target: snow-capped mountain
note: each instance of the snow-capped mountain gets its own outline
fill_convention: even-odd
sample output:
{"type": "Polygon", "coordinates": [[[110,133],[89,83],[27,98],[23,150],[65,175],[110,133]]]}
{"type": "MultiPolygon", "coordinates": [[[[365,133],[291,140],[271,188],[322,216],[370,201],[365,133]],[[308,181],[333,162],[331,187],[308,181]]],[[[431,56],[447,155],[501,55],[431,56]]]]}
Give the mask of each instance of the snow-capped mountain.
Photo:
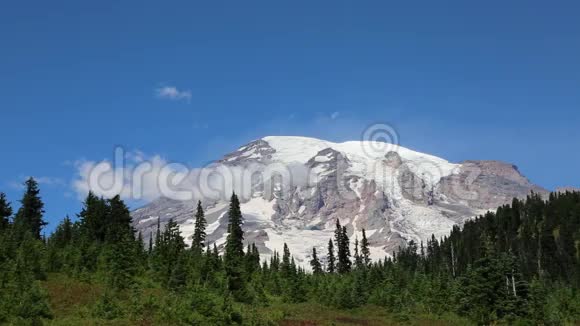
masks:
{"type": "MultiPolygon", "coordinates": [[[[285,242],[298,262],[306,266],[314,246],[321,256],[325,256],[328,240],[333,237],[336,220],[346,227],[352,241],[360,239],[363,227],[369,240],[373,260],[382,259],[410,240],[423,241],[433,234],[437,237],[447,235],[452,226],[484,212],[510,202],[515,197],[524,197],[532,191],[546,195],[546,190],[532,184],[513,165],[495,161],[470,161],[452,163],[440,158],[390,144],[370,141],[354,141],[339,143],[304,137],[266,137],[252,142],[225,156],[211,167],[229,181],[222,182],[222,191],[234,188],[241,198],[246,242],[257,244],[262,255],[267,258],[275,250],[281,252],[285,242]]],[[[195,201],[202,200],[206,210],[208,242],[223,246],[227,235],[227,196],[201,196],[190,201],[179,201],[161,198],[133,212],[135,227],[146,236],[155,230],[158,217],[164,223],[171,219],[179,223],[183,236],[189,239],[193,232],[195,201]]]]}

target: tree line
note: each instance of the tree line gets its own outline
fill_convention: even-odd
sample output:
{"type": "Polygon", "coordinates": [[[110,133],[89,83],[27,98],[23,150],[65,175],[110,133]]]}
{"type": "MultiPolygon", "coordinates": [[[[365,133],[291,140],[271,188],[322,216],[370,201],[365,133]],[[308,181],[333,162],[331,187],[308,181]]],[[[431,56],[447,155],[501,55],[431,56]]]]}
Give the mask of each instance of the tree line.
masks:
{"type": "Polygon", "coordinates": [[[54,275],[63,275],[84,282],[102,285],[105,290],[90,312],[92,317],[104,319],[128,318],[137,321],[146,318],[158,323],[204,325],[268,325],[272,322],[250,308],[278,301],[287,303],[316,302],[342,309],[351,309],[367,305],[379,306],[404,322],[419,314],[438,316],[449,314],[460,316],[478,324],[505,323],[556,324],[580,320],[580,192],[554,193],[546,200],[535,194],[501,207],[453,228],[448,236],[441,239],[433,237],[424,243],[409,242],[406,246],[376,262],[371,259],[369,240],[364,229],[361,239],[350,240],[347,228],[337,220],[333,239],[329,240],[326,254],[312,249],[309,271],[295,261],[286,243],[281,253],[275,251],[268,260],[261,259],[256,245],[245,241],[242,214],[238,197],[232,194],[228,211],[228,234],[222,248],[206,240],[206,221],[202,203],[198,202],[194,215],[195,225],[191,245],[187,245],[174,220],[163,224],[158,219],[156,231],[143,236],[133,228],[129,209],[119,196],[107,199],[89,193],[75,218],[65,217],[50,236],[44,237],[42,231],[45,226],[43,204],[37,184],[32,178],[28,180],[18,211],[14,213],[4,194],[0,193],[0,322],[28,321],[41,322],[53,317],[48,297],[41,284],[54,275]],[[127,297],[132,298],[129,304],[120,303],[127,297]]]}

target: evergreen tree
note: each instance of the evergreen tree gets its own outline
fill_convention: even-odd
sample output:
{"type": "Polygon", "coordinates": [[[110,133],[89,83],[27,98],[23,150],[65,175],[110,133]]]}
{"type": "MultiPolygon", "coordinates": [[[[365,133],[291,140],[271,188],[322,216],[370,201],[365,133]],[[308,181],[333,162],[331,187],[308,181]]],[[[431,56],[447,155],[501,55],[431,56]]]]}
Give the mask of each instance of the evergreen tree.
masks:
{"type": "Polygon", "coordinates": [[[51,235],[50,240],[51,244],[57,248],[63,249],[72,242],[73,238],[73,223],[67,215],[63,220],[57,227],[54,233],[51,235]]]}
{"type": "Polygon", "coordinates": [[[259,271],[260,267],[260,259],[258,250],[254,242],[252,245],[248,245],[248,247],[245,258],[246,260],[246,269],[247,275],[251,276],[254,272],[259,271]]]}
{"type": "Polygon", "coordinates": [[[339,219],[336,220],[335,237],[335,241],[337,252],[337,256],[336,254],[337,259],[336,268],[337,272],[340,274],[344,273],[346,269],[344,263],[345,265],[345,261],[344,259],[345,255],[344,251],[344,247],[342,227],[340,223],[339,219]]]}
{"type": "Polygon", "coordinates": [[[294,258],[292,258],[290,263],[291,273],[285,280],[287,284],[286,292],[284,298],[286,302],[297,303],[306,301],[306,292],[304,287],[303,272],[302,270],[297,270],[294,258]]]}
{"type": "Polygon", "coordinates": [[[231,199],[228,214],[229,221],[228,228],[228,235],[226,240],[224,258],[226,273],[228,280],[228,288],[237,300],[245,300],[245,282],[243,273],[244,257],[243,245],[244,233],[242,229],[243,219],[240,208],[239,200],[235,193],[233,193],[231,199]]]}
{"type": "Polygon", "coordinates": [[[310,262],[311,267],[314,274],[318,275],[323,273],[321,264],[317,256],[316,248],[313,248],[312,254],[312,258],[310,262]]]}
{"type": "Polygon", "coordinates": [[[149,235],[148,248],[148,255],[152,255],[151,254],[153,250],[153,236],[151,231],[149,235]]]}
{"type": "Polygon", "coordinates": [[[354,280],[352,286],[351,303],[352,301],[351,307],[358,307],[362,306],[367,303],[367,292],[365,284],[364,274],[360,273],[355,273],[354,280]]]}
{"type": "Polygon", "coordinates": [[[282,277],[286,278],[290,277],[292,269],[291,262],[292,257],[291,256],[290,251],[286,243],[284,243],[283,250],[282,262],[280,268],[282,275],[282,277]]]}
{"type": "Polygon", "coordinates": [[[10,221],[10,216],[11,218],[13,212],[10,204],[7,200],[5,194],[0,192],[0,232],[1,232],[7,228],[8,228],[10,221]]]}
{"type": "Polygon", "coordinates": [[[138,236],[135,242],[136,252],[138,265],[142,268],[146,267],[148,256],[148,252],[146,248],[145,249],[145,244],[144,240],[142,236],[142,231],[138,232],[138,236]]]}
{"type": "Polygon", "coordinates": [[[369,267],[371,263],[369,244],[369,243],[366,236],[366,232],[364,228],[362,230],[361,250],[361,254],[363,262],[365,267],[369,267]]]}
{"type": "Polygon", "coordinates": [[[135,230],[132,226],[132,220],[129,209],[121,199],[119,195],[118,195],[107,201],[109,207],[108,212],[106,241],[115,243],[120,241],[128,234],[134,237],[135,230]]]}
{"type": "Polygon", "coordinates": [[[328,273],[332,273],[331,274],[335,272],[335,260],[336,260],[334,252],[334,248],[332,239],[329,239],[328,248],[328,253],[327,258],[328,264],[327,269],[328,273]]]}
{"type": "Polygon", "coordinates": [[[224,267],[222,266],[221,265],[222,261],[219,255],[219,252],[217,246],[214,241],[212,253],[212,261],[214,269],[215,271],[219,270],[224,267]]]}
{"type": "Polygon", "coordinates": [[[102,254],[102,264],[101,269],[102,273],[106,275],[106,279],[109,286],[113,289],[124,289],[128,288],[134,283],[134,279],[137,274],[139,261],[138,262],[139,254],[135,239],[132,234],[126,232],[119,235],[121,237],[115,240],[117,242],[108,243],[104,248],[102,254]]]}
{"type": "Polygon", "coordinates": [[[30,232],[35,238],[40,240],[42,228],[48,224],[43,220],[44,208],[44,204],[39,195],[40,192],[38,187],[38,183],[31,177],[25,183],[26,190],[21,201],[21,206],[16,215],[14,221],[15,226],[20,234],[23,232],[30,232]]]}
{"type": "MultiPolygon", "coordinates": [[[[240,208],[240,204],[237,196],[234,193],[231,198],[228,214],[229,221],[228,228],[228,236],[226,240],[224,260],[234,262],[244,256],[243,246],[244,234],[242,229],[243,219],[240,208]]],[[[229,262],[225,263],[229,265],[229,262]]]]}
{"type": "Polygon", "coordinates": [[[174,291],[178,292],[182,290],[185,286],[187,281],[187,269],[186,256],[183,254],[179,254],[176,261],[174,266],[171,268],[171,272],[170,277],[168,281],[168,288],[174,291]]]}
{"type": "Polygon", "coordinates": [[[335,240],[337,244],[337,262],[336,269],[339,274],[343,274],[347,273],[351,270],[351,266],[349,244],[349,239],[347,233],[346,227],[341,227],[338,218],[337,220],[335,234],[335,240]]]}
{"type": "Polygon", "coordinates": [[[156,232],[155,243],[156,244],[160,243],[161,239],[161,226],[160,217],[158,217],[157,220],[156,232]]]}
{"type": "Polygon", "coordinates": [[[45,244],[40,240],[35,239],[30,232],[25,232],[22,239],[18,244],[17,255],[21,255],[18,258],[22,259],[27,269],[29,269],[37,280],[46,280],[46,275],[44,267],[44,260],[46,249],[45,244]]]}
{"type": "Polygon", "coordinates": [[[90,191],[83,203],[83,207],[81,211],[78,215],[80,219],[84,235],[88,239],[92,241],[95,240],[102,244],[105,240],[105,237],[108,225],[108,212],[109,208],[104,198],[100,198],[90,191]]]}
{"type": "Polygon", "coordinates": [[[38,281],[38,269],[40,264],[39,259],[41,256],[41,244],[39,240],[34,239],[31,233],[26,232],[19,247],[15,251],[13,259],[5,261],[0,260],[0,267],[4,267],[0,270],[0,324],[21,324],[42,325],[42,318],[52,318],[52,313],[49,304],[48,296],[43,290],[38,281]],[[20,320],[16,319],[15,323],[9,322],[11,318],[20,318],[20,320]]]}
{"type": "Polygon", "coordinates": [[[207,223],[205,219],[204,211],[202,207],[201,201],[198,201],[197,210],[195,215],[196,219],[195,224],[194,231],[192,239],[192,243],[191,250],[200,255],[203,251],[204,246],[205,248],[206,231],[205,231],[207,223]]]}
{"type": "Polygon", "coordinates": [[[280,262],[279,255],[277,251],[274,251],[273,255],[271,256],[270,265],[270,270],[273,272],[278,272],[280,269],[280,262]]]}
{"type": "Polygon", "coordinates": [[[181,277],[181,272],[179,271],[174,273],[174,269],[185,268],[184,261],[179,261],[185,249],[185,245],[184,240],[180,233],[178,226],[171,218],[166,225],[163,233],[158,236],[158,240],[153,248],[152,261],[152,267],[156,276],[160,283],[167,287],[173,286],[177,283],[170,284],[172,276],[176,273],[181,277]],[[179,262],[182,266],[177,266],[179,262]]]}
{"type": "Polygon", "coordinates": [[[339,219],[336,220],[336,225],[334,233],[334,241],[337,247],[338,253],[339,256],[340,254],[340,248],[342,241],[342,237],[343,233],[342,231],[342,227],[340,223],[339,219]]]}
{"type": "Polygon", "coordinates": [[[355,238],[354,258],[355,262],[355,266],[358,270],[359,269],[363,268],[363,257],[359,254],[359,250],[358,249],[359,243],[358,238],[355,238]]]}

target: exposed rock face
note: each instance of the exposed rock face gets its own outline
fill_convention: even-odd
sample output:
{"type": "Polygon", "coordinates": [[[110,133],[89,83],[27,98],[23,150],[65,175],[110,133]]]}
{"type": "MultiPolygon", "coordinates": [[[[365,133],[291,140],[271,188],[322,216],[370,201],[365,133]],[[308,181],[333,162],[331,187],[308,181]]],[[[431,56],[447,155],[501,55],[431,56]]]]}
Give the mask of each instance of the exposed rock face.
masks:
{"type": "MultiPolygon", "coordinates": [[[[242,210],[245,220],[246,242],[255,242],[261,253],[267,257],[275,250],[280,251],[286,241],[297,260],[306,266],[313,246],[324,256],[328,241],[333,235],[336,219],[346,226],[352,241],[365,229],[371,245],[372,259],[381,259],[410,240],[422,241],[434,234],[437,238],[446,235],[453,226],[488,210],[510,202],[515,197],[524,197],[532,191],[547,195],[546,190],[530,183],[513,165],[496,161],[470,161],[454,164],[439,158],[400,147],[391,148],[384,152],[369,152],[368,148],[382,148],[365,142],[332,143],[316,139],[299,137],[266,137],[244,146],[217,162],[223,167],[252,168],[251,184],[242,199],[242,210]]],[[[144,237],[155,230],[158,217],[163,225],[171,218],[180,224],[183,235],[190,241],[194,223],[194,202],[181,202],[163,198],[133,212],[135,227],[143,232],[144,237]]],[[[221,249],[227,234],[227,201],[203,199],[208,221],[208,242],[217,244],[221,249]]]]}
{"type": "Polygon", "coordinates": [[[450,198],[469,207],[480,209],[487,209],[497,207],[510,202],[515,197],[521,197],[533,191],[540,194],[545,195],[549,194],[546,190],[531,183],[520,173],[515,165],[497,161],[467,161],[462,162],[458,173],[442,178],[440,185],[440,192],[450,198]]]}
{"type": "Polygon", "coordinates": [[[555,191],[555,192],[559,192],[563,193],[568,192],[580,192],[580,188],[569,186],[566,186],[562,187],[558,187],[555,191]]]}
{"type": "Polygon", "coordinates": [[[220,163],[225,163],[234,164],[237,162],[248,164],[247,163],[260,161],[267,160],[271,159],[271,155],[276,151],[265,141],[261,139],[250,143],[245,146],[241,147],[236,151],[232,153],[225,155],[224,158],[218,161],[220,163]]]}

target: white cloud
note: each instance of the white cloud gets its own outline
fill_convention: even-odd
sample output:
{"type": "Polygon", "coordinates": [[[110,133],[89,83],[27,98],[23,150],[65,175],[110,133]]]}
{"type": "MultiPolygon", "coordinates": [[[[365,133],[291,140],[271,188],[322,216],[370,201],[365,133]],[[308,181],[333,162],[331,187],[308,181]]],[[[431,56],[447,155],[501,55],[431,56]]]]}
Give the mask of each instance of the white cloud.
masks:
{"type": "Polygon", "coordinates": [[[335,120],[339,117],[340,113],[341,112],[336,111],[334,112],[330,115],[331,120],[335,120]]]}
{"type": "Polygon", "coordinates": [[[190,90],[180,90],[174,86],[164,86],[156,89],[155,92],[157,97],[163,99],[173,100],[175,101],[184,100],[188,102],[192,99],[192,94],[190,90]]]}
{"type": "Polygon", "coordinates": [[[169,185],[159,185],[159,180],[171,181],[176,177],[173,175],[179,173],[179,169],[173,167],[164,159],[157,155],[150,157],[139,151],[125,152],[122,164],[105,160],[99,162],[93,161],[84,161],[76,163],[77,173],[77,177],[72,183],[73,189],[80,198],[84,198],[90,190],[97,195],[109,198],[118,194],[124,199],[142,199],[149,201],[159,197],[163,188],[169,185]],[[169,175],[165,180],[159,177],[169,175]]]}
{"type": "Polygon", "coordinates": [[[119,194],[123,199],[151,201],[159,197],[165,197],[177,200],[208,199],[210,200],[227,199],[234,190],[241,198],[250,198],[255,189],[253,178],[259,173],[264,176],[264,194],[272,194],[274,189],[278,186],[272,177],[280,174],[283,182],[296,186],[303,185],[309,182],[312,177],[304,166],[274,164],[270,165],[227,166],[220,164],[213,164],[203,168],[190,169],[184,164],[170,162],[157,155],[149,156],[141,152],[135,151],[126,152],[118,147],[115,151],[115,156],[112,160],[94,161],[83,161],[76,164],[77,176],[72,183],[72,188],[79,198],[84,198],[90,190],[97,195],[109,198],[119,194]]]}

